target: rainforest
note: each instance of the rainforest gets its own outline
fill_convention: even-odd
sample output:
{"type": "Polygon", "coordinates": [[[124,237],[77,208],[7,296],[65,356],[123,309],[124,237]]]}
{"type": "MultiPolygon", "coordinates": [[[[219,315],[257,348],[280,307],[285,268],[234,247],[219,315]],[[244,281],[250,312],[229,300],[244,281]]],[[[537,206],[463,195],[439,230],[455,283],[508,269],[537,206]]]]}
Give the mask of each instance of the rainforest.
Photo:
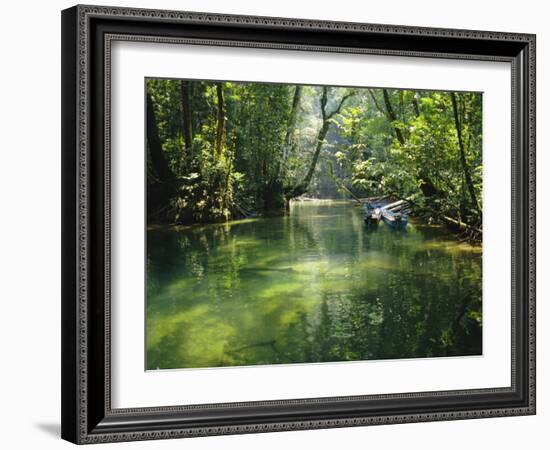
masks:
{"type": "Polygon", "coordinates": [[[271,83],[147,78],[145,84],[147,211],[146,367],[151,370],[166,369],[477,355],[482,354],[482,93],[384,88],[296,85],[271,83]]]}

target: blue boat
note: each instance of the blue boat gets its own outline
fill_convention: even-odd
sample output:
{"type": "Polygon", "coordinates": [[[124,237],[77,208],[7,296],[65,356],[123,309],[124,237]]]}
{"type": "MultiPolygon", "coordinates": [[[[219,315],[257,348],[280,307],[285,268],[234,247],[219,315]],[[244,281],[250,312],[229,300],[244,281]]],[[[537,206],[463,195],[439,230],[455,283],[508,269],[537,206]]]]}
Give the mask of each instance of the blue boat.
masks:
{"type": "Polygon", "coordinates": [[[363,207],[364,213],[364,220],[367,225],[377,225],[381,218],[381,211],[378,205],[373,204],[366,202],[363,207]]]}
{"type": "Polygon", "coordinates": [[[381,213],[382,218],[384,221],[384,223],[393,229],[400,230],[406,229],[408,222],[408,217],[406,214],[398,212],[396,213],[386,210],[382,210],[381,213]]]}

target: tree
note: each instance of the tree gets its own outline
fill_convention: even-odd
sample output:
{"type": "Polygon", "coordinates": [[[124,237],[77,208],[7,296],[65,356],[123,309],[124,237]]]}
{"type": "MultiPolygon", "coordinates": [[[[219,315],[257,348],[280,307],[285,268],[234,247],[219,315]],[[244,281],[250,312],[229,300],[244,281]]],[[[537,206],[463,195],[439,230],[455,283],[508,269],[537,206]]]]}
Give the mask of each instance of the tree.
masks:
{"type": "Polygon", "coordinates": [[[146,131],[148,152],[150,157],[151,166],[148,172],[148,199],[147,203],[148,213],[148,217],[153,217],[161,215],[166,209],[175,190],[175,177],[168,165],[164,155],[161,141],[158,133],[158,129],[152,97],[147,93],[146,100],[146,106],[147,110],[146,119],[146,131]]]}
{"type": "Polygon", "coordinates": [[[465,148],[462,135],[462,126],[459,117],[457,98],[455,93],[451,92],[450,94],[453,110],[454,119],[459,149],[460,151],[460,160],[464,174],[464,178],[469,192],[471,204],[479,214],[480,210],[477,200],[475,190],[470,171],[470,169],[466,160],[465,152],[465,148]]]}
{"type": "Polygon", "coordinates": [[[280,178],[283,173],[284,175],[286,168],[286,164],[290,151],[294,144],[294,136],[298,113],[303,89],[301,85],[296,85],[294,92],[291,110],[284,141],[281,147],[281,160],[278,164],[277,174],[277,178],[280,178]]]}
{"type": "MultiPolygon", "coordinates": [[[[405,146],[406,142],[406,138],[403,129],[403,122],[398,119],[394,111],[390,95],[387,89],[382,89],[385,109],[381,108],[372,89],[368,89],[369,92],[376,106],[388,119],[392,126],[398,142],[401,146],[405,146]]],[[[420,166],[418,178],[420,185],[420,187],[425,197],[431,197],[437,194],[437,189],[430,177],[425,171],[423,166],[420,166]]],[[[419,117],[419,107],[414,94],[412,103],[416,117],[419,117]]],[[[401,101],[403,98],[403,91],[399,91],[401,101]]]]}
{"type": "Polygon", "coordinates": [[[221,156],[223,143],[224,133],[224,123],[225,119],[223,89],[222,83],[216,83],[217,107],[217,127],[215,148],[216,150],[216,155],[218,158],[221,156]]]}
{"type": "Polygon", "coordinates": [[[344,196],[354,198],[379,195],[390,195],[408,199],[412,208],[427,219],[457,225],[459,229],[480,229],[482,180],[482,103],[480,94],[384,89],[352,89],[322,86],[151,79],[147,81],[147,154],[148,214],[152,221],[185,223],[210,222],[280,210],[292,199],[306,193],[313,196],[344,196]]]}
{"type": "Polygon", "coordinates": [[[321,150],[324,144],[326,136],[333,118],[337,114],[338,114],[347,99],[354,95],[354,91],[350,91],[344,94],[341,98],[335,109],[330,112],[327,111],[327,106],[329,93],[329,89],[327,86],[323,86],[321,91],[320,106],[322,117],[322,122],[317,137],[315,150],[307,172],[303,180],[287,191],[286,195],[287,201],[303,194],[306,192],[314,174],[321,150]]]}
{"type": "Polygon", "coordinates": [[[187,152],[189,161],[193,158],[192,150],[193,132],[193,128],[191,114],[189,80],[181,80],[180,84],[181,94],[182,116],[183,121],[182,126],[183,133],[185,146],[185,151],[187,152]]]}

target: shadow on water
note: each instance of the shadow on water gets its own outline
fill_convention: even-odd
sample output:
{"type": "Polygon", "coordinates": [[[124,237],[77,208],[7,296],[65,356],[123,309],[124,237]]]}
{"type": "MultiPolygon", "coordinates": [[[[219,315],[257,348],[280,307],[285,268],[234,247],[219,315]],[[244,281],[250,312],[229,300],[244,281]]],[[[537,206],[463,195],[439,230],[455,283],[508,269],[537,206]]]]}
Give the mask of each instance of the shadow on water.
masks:
{"type": "Polygon", "coordinates": [[[380,224],[377,230],[366,230],[360,210],[347,203],[332,202],[305,202],[293,204],[288,215],[212,226],[148,230],[147,285],[147,368],[152,369],[229,366],[452,356],[481,354],[481,249],[457,242],[442,228],[411,224],[406,232],[396,232],[380,224]]]}

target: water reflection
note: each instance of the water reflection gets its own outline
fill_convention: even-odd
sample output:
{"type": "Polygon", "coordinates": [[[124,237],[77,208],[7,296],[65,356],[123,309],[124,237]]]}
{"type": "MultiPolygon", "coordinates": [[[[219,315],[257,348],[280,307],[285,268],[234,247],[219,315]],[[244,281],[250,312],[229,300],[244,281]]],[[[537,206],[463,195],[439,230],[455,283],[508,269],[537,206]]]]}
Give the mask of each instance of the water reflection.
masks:
{"type": "Polygon", "coordinates": [[[347,203],[327,202],[294,203],[287,216],[245,220],[206,226],[148,231],[147,298],[147,368],[152,369],[201,367],[451,356],[481,354],[481,250],[458,242],[440,228],[412,224],[406,232],[394,232],[381,224],[377,230],[367,231],[359,209],[347,203]]]}

